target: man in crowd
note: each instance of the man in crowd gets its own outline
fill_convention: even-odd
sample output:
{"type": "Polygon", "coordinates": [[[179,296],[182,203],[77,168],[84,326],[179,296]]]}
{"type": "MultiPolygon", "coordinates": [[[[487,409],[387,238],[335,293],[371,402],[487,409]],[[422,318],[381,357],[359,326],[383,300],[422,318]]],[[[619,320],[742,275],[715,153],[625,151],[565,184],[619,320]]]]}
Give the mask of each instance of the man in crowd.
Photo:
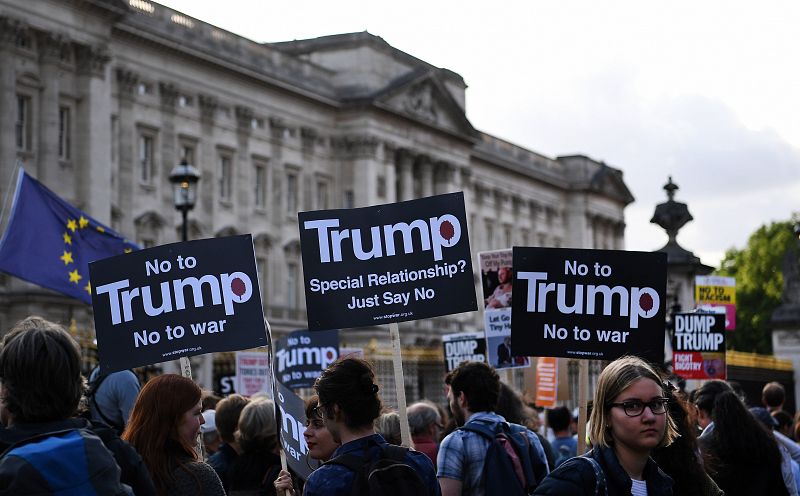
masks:
{"type": "Polygon", "coordinates": [[[553,409],[547,410],[547,423],[552,429],[555,437],[551,444],[556,458],[555,467],[564,461],[575,456],[577,452],[577,439],[573,437],[570,429],[571,421],[571,415],[568,408],[563,406],[553,409]]]}
{"type": "Polygon", "coordinates": [[[226,474],[233,460],[238,456],[237,449],[237,444],[234,435],[238,426],[238,423],[241,412],[249,401],[244,397],[238,394],[232,394],[218,403],[214,418],[217,431],[222,442],[216,453],[209,457],[208,462],[214,469],[217,473],[227,490],[226,474]]]}
{"type": "MultiPolygon", "coordinates": [[[[447,375],[445,381],[448,388],[447,396],[452,413],[457,425],[464,426],[450,434],[441,442],[437,459],[438,476],[443,496],[471,495],[476,496],[494,494],[492,490],[487,490],[487,478],[497,476],[484,470],[484,466],[490,461],[487,457],[493,441],[481,434],[469,429],[473,426],[498,432],[502,431],[514,435],[521,433],[527,437],[528,454],[527,467],[522,467],[524,472],[533,475],[533,480],[520,481],[520,489],[525,489],[522,485],[534,486],[544,478],[549,471],[543,447],[535,433],[521,426],[506,423],[505,419],[494,412],[497,405],[500,392],[500,381],[497,372],[485,362],[468,362],[462,363],[447,375]]],[[[493,460],[492,467],[498,466],[502,461],[493,460]]],[[[524,465],[527,461],[520,457],[520,463],[524,465]]],[[[497,456],[504,454],[492,449],[497,456]]]]}
{"type": "Polygon", "coordinates": [[[411,434],[415,449],[427,455],[431,460],[435,469],[438,450],[438,440],[443,427],[439,413],[435,406],[430,403],[425,401],[421,401],[410,405],[407,410],[408,420],[411,434]]]}
{"type": "Polygon", "coordinates": [[[115,429],[119,435],[123,432],[127,423],[132,409],[140,390],[139,378],[130,370],[101,374],[97,366],[91,373],[89,379],[89,388],[87,396],[92,422],[101,422],[115,429]]]}
{"type": "Polygon", "coordinates": [[[221,444],[221,439],[217,430],[215,419],[216,414],[215,410],[204,410],[202,414],[205,422],[200,427],[203,441],[203,445],[208,458],[218,451],[221,444]]]}
{"type": "Polygon", "coordinates": [[[782,410],[785,400],[785,389],[779,382],[769,382],[762,388],[762,402],[764,406],[770,414],[776,411],[782,410]]]}
{"type": "Polygon", "coordinates": [[[14,326],[3,338],[0,351],[0,421],[6,429],[0,429],[0,450],[4,455],[0,462],[0,491],[4,494],[128,494],[131,488],[136,495],[155,495],[155,489],[146,467],[136,451],[107,427],[94,425],[86,419],[76,417],[84,386],[79,348],[70,335],[60,326],[39,317],[28,317],[14,326]]]}
{"type": "Polygon", "coordinates": [[[374,433],[374,420],[379,417],[382,407],[372,369],[366,361],[356,358],[343,358],[334,363],[320,375],[314,386],[319,398],[318,408],[333,439],[342,444],[333,454],[332,459],[311,474],[304,488],[304,496],[328,495],[332,496],[356,494],[360,486],[363,490],[368,473],[370,489],[377,486],[382,493],[436,496],[440,493],[431,461],[422,453],[397,446],[389,445],[381,435],[374,433]],[[373,470],[379,466],[384,470],[373,470]]]}

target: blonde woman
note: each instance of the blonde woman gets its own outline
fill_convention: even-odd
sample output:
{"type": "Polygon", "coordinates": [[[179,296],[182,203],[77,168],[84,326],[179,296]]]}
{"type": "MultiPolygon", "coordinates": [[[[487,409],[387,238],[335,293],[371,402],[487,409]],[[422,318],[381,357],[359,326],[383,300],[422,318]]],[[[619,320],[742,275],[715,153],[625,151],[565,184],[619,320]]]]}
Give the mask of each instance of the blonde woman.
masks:
{"type": "Polygon", "coordinates": [[[672,481],[649,456],[653,449],[670,444],[676,437],[676,426],[667,413],[667,399],[659,376],[649,364],[639,358],[629,356],[618,359],[607,366],[599,376],[590,423],[590,439],[593,449],[584,456],[573,458],[563,463],[538,485],[534,494],[567,496],[598,495],[672,496],[672,481]]]}

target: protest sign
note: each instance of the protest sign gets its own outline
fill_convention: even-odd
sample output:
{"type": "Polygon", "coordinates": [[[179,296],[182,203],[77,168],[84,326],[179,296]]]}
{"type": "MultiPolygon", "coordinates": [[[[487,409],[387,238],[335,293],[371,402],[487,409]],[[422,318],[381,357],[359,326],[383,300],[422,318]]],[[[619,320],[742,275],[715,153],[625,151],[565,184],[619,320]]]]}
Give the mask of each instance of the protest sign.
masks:
{"type": "Polygon", "coordinates": [[[316,331],[298,330],[277,341],[275,356],[277,377],[284,386],[293,389],[313,386],[316,379],[328,366],[335,362],[339,355],[339,343],[338,330],[316,331]]]}
{"type": "Polygon", "coordinates": [[[664,363],[665,309],[667,257],[665,253],[543,248],[513,248],[514,293],[511,333],[513,354],[574,358],[612,360],[626,354],[636,355],[656,363],[664,363]]]}
{"type": "Polygon", "coordinates": [[[471,333],[463,333],[443,335],[442,340],[444,352],[445,368],[446,372],[453,371],[461,362],[468,361],[486,362],[486,344],[484,334],[473,332],[471,333]]]}
{"type": "MultiPolygon", "coordinates": [[[[288,464],[294,473],[306,481],[312,471],[312,459],[308,455],[308,448],[304,435],[306,422],[305,407],[304,401],[291,390],[276,380],[276,405],[280,413],[280,422],[279,431],[282,447],[286,455],[288,464]]],[[[319,464],[314,463],[314,469],[319,464]]]]}
{"type": "Polygon", "coordinates": [[[475,310],[477,306],[474,285],[463,193],[453,193],[410,201],[355,209],[299,212],[299,223],[309,329],[314,330],[366,326],[420,319],[475,310]]]}
{"type": "Polygon", "coordinates": [[[547,408],[552,408],[556,407],[558,379],[558,359],[554,357],[538,357],[536,365],[536,392],[535,403],[538,407],[547,408]]]}
{"type": "Polygon", "coordinates": [[[726,379],[725,328],[725,315],[713,313],[680,313],[673,316],[674,330],[672,343],[673,349],[673,370],[675,374],[688,379],[726,379]]]}
{"type": "Polygon", "coordinates": [[[269,354],[265,352],[236,352],[236,375],[237,379],[236,392],[244,396],[252,396],[258,393],[266,393],[273,396],[272,388],[269,358],[269,354]]]}
{"type": "Polygon", "coordinates": [[[214,378],[213,383],[214,383],[213,390],[215,394],[222,396],[227,396],[236,393],[237,379],[235,375],[230,375],[214,374],[214,378]]]}
{"type": "Polygon", "coordinates": [[[725,323],[725,330],[735,330],[736,324],[736,279],[732,277],[708,276],[696,276],[695,281],[695,298],[696,308],[701,311],[724,314],[726,318],[725,323]]]}
{"type": "Polygon", "coordinates": [[[488,362],[497,369],[503,369],[525,367],[530,366],[530,359],[524,356],[513,356],[511,352],[511,325],[512,281],[513,277],[512,264],[512,249],[505,249],[478,253],[484,300],[484,327],[487,344],[488,362]]]}
{"type": "Polygon", "coordinates": [[[92,297],[100,366],[103,371],[116,371],[206,353],[254,348],[267,344],[251,235],[168,244],[90,263],[92,297]]]}

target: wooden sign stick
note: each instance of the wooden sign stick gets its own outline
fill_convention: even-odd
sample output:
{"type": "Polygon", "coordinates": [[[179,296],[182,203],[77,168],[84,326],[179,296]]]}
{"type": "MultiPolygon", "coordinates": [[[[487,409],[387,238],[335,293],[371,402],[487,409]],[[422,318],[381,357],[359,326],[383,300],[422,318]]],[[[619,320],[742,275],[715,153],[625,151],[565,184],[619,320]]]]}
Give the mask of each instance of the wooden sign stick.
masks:
{"type": "Polygon", "coordinates": [[[408,421],[404,379],[402,363],[400,337],[398,324],[392,321],[389,325],[391,344],[392,342],[394,376],[397,393],[398,411],[400,419],[400,423],[402,446],[411,447],[412,443],[408,421]]]}

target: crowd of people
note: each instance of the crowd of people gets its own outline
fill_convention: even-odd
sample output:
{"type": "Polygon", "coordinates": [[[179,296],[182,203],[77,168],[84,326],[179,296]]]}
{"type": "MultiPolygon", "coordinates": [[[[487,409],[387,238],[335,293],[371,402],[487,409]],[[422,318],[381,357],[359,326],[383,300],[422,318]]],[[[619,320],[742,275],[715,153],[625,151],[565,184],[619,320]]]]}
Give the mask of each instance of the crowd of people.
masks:
{"type": "Polygon", "coordinates": [[[500,379],[494,367],[480,362],[464,362],[443,378],[447,405],[422,400],[407,407],[411,441],[403,446],[400,415],[384,406],[382,398],[394,400],[394,391],[382,391],[369,362],[356,358],[342,358],[322,372],[305,404],[306,428],[303,434],[312,475],[305,480],[280,465],[279,412],[267,393],[248,398],[234,393],[222,399],[200,389],[191,379],[171,374],[156,376],[141,387],[131,371],[82,376],[79,347],[62,326],[31,316],[15,325],[0,342],[0,494],[203,495],[347,495],[351,494],[476,495],[699,495],[797,495],[800,484],[800,428],[792,415],[784,410],[785,390],[778,382],[765,384],[760,405],[749,405],[735,384],[715,379],[688,393],[675,386],[666,375],[638,357],[626,356],[609,363],[598,377],[583,444],[578,442],[578,415],[563,406],[541,412],[500,379]],[[587,452],[577,452],[586,443],[587,452]]]}

